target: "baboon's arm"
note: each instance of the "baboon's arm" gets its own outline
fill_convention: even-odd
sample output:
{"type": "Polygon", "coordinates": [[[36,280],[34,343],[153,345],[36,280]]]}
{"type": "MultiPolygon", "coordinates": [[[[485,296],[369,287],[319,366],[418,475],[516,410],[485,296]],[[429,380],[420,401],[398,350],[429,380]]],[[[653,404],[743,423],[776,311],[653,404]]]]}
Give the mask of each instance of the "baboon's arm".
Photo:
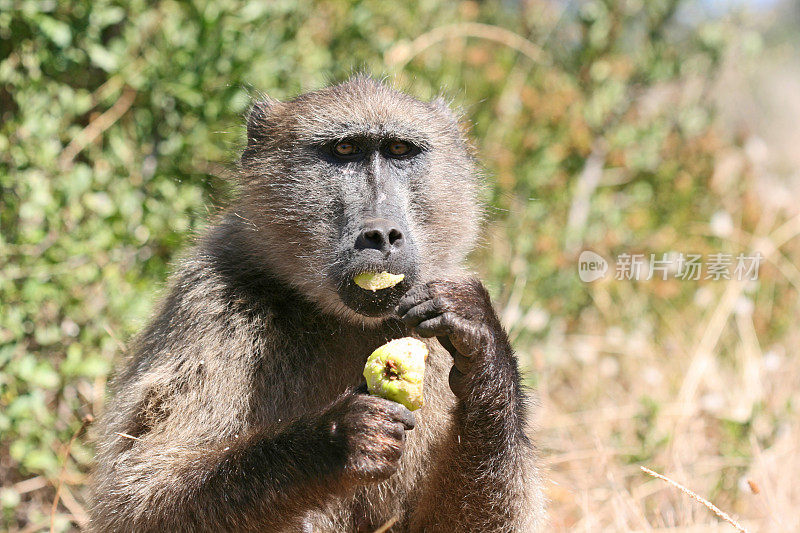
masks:
{"type": "Polygon", "coordinates": [[[542,511],[541,487],[534,463],[533,449],[526,435],[527,421],[525,399],[515,356],[486,291],[479,281],[433,282],[408,294],[397,308],[400,316],[423,336],[436,336],[455,359],[450,375],[450,386],[458,399],[450,432],[442,443],[432,472],[421,492],[418,506],[412,519],[412,531],[453,531],[459,528],[482,532],[535,531],[540,523],[542,511]]]}
{"type": "Polygon", "coordinates": [[[284,526],[299,522],[304,512],[321,504],[338,488],[332,483],[325,485],[342,461],[324,416],[301,418],[276,431],[258,432],[214,444],[193,442],[192,434],[142,436],[131,448],[114,459],[114,465],[102,474],[106,479],[98,488],[93,524],[93,531],[207,531],[250,530],[271,531],[270,524],[284,526]]]}
{"type": "Polygon", "coordinates": [[[255,319],[232,311],[222,290],[210,282],[201,262],[191,262],[168,296],[159,315],[133,345],[132,360],[117,378],[116,392],[101,423],[92,488],[91,530],[99,532],[124,531],[241,531],[297,523],[305,511],[321,504],[340,487],[325,483],[341,464],[342,442],[330,430],[334,407],[272,423],[261,418],[256,423],[249,412],[253,403],[270,401],[251,397],[255,390],[249,381],[258,357],[273,357],[255,332],[260,326],[255,319]]]}

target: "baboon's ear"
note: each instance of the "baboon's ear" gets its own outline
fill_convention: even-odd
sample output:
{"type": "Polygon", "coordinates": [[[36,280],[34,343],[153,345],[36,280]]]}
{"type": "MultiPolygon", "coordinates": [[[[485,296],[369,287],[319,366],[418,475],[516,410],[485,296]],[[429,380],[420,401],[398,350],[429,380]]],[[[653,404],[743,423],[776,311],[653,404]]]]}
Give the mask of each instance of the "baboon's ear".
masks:
{"type": "Polygon", "coordinates": [[[255,101],[250,109],[247,120],[247,131],[248,145],[261,142],[266,138],[268,130],[269,122],[275,107],[278,102],[268,98],[263,100],[255,101]]]}

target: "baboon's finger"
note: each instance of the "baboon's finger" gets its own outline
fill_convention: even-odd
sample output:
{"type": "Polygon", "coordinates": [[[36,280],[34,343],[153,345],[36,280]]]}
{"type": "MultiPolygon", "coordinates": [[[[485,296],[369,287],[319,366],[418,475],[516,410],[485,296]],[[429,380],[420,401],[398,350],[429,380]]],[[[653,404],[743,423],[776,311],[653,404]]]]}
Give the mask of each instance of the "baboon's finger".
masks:
{"type": "Polygon", "coordinates": [[[409,309],[405,314],[401,315],[401,320],[407,325],[411,327],[415,327],[425,320],[428,320],[441,313],[440,303],[435,299],[427,300],[409,309]]]}
{"type": "Polygon", "coordinates": [[[411,289],[401,299],[395,309],[398,316],[403,316],[413,307],[418,305],[424,301],[430,299],[430,290],[425,284],[411,289]]]}
{"type": "Polygon", "coordinates": [[[442,336],[449,335],[452,331],[452,324],[453,316],[450,312],[444,314],[438,315],[430,319],[424,321],[417,325],[415,329],[420,336],[424,337],[442,336]]]}

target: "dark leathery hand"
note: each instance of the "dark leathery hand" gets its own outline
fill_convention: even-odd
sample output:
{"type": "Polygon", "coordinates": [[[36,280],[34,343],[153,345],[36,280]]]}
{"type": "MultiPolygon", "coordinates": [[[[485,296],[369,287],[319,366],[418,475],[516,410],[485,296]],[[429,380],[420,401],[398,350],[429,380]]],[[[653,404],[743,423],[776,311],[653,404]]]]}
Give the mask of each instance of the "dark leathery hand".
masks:
{"type": "Polygon", "coordinates": [[[484,358],[494,356],[497,351],[497,339],[505,339],[505,335],[494,311],[488,293],[480,282],[474,278],[460,281],[434,281],[412,289],[400,301],[396,310],[402,321],[424,337],[436,336],[441,344],[454,357],[454,365],[449,377],[451,389],[457,396],[462,397],[466,381],[477,363],[484,358]]]}

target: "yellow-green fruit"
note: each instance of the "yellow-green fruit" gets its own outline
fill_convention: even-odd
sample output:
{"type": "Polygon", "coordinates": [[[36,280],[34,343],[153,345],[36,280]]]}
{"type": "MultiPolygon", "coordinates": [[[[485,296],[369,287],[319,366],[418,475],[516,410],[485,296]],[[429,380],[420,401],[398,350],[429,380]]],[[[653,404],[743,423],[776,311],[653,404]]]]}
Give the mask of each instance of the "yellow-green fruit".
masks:
{"type": "Polygon", "coordinates": [[[375,350],[369,357],[365,366],[363,375],[366,379],[368,387],[370,393],[402,404],[412,411],[420,408],[424,405],[423,390],[425,360],[428,355],[428,350],[425,344],[417,339],[407,337],[391,341],[375,350]]]}
{"type": "Polygon", "coordinates": [[[360,287],[366,290],[370,290],[374,291],[389,288],[394,286],[401,282],[404,278],[404,274],[393,274],[384,271],[380,273],[372,272],[366,272],[356,275],[353,280],[360,287]]]}

